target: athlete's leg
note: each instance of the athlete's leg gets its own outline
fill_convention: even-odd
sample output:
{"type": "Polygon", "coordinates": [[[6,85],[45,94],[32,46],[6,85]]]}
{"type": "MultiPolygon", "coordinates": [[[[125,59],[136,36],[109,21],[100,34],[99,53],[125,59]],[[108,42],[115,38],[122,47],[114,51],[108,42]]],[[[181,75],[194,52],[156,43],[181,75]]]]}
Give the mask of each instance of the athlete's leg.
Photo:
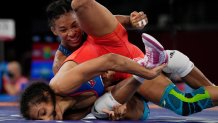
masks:
{"type": "Polygon", "coordinates": [[[189,85],[193,88],[198,88],[202,86],[213,86],[213,83],[210,82],[198,68],[194,66],[193,62],[191,61],[190,60],[187,56],[180,52],[176,50],[166,50],[167,53],[169,58],[168,64],[167,66],[163,71],[167,73],[177,74],[178,75],[186,81],[188,85],[189,85]]]}
{"type": "MultiPolygon", "coordinates": [[[[209,81],[205,76],[193,63],[187,56],[179,51],[175,50],[166,50],[166,54],[169,56],[162,60],[168,61],[168,64],[166,68],[163,71],[167,73],[176,74],[177,74],[185,80],[186,80],[187,84],[196,89],[202,86],[213,86],[214,84],[209,81]]],[[[163,46],[153,37],[145,33],[142,34],[142,39],[145,45],[145,47],[147,56],[151,55],[152,53],[152,57],[151,57],[147,60],[151,60],[152,58],[152,65],[155,64],[155,60],[158,61],[157,59],[161,58],[166,55],[164,55],[160,53],[159,52],[160,56],[156,55],[155,52],[161,51],[163,50],[163,46]],[[154,43],[152,44],[158,44],[159,46],[160,47],[153,48],[150,50],[157,49],[154,51],[150,51],[146,46],[150,46],[151,48],[150,44],[154,43]]]]}
{"type": "MultiPolygon", "coordinates": [[[[112,111],[113,106],[123,104],[129,101],[135,93],[141,84],[144,83],[144,79],[140,77],[133,75],[133,77],[129,79],[124,80],[115,86],[110,92],[105,94],[101,97],[95,102],[95,107],[96,112],[104,114],[103,110],[106,109],[110,111],[111,109],[112,111]]],[[[160,44],[152,39],[146,35],[147,40],[142,41],[146,44],[148,44],[148,47],[146,48],[155,49],[150,51],[153,51],[151,53],[154,51],[156,53],[151,56],[152,59],[152,57],[157,55],[158,57],[158,59],[154,62],[156,62],[152,67],[158,66],[159,65],[165,62],[167,60],[162,60],[162,58],[159,58],[160,54],[164,54],[164,49],[161,44],[160,44]]],[[[149,67],[147,65],[148,59],[143,59],[141,60],[140,61],[141,65],[145,67],[149,67]]],[[[101,116],[96,115],[96,117],[103,118],[108,117],[99,115],[101,116]]],[[[163,55],[163,59],[165,59],[165,55],[163,55]]],[[[95,114],[94,111],[93,113],[95,114]]],[[[153,59],[152,61],[154,61],[153,59]]]]}
{"type": "Polygon", "coordinates": [[[211,94],[203,87],[199,88],[195,90],[190,93],[184,93],[179,90],[174,84],[170,84],[165,90],[165,94],[163,96],[160,101],[160,106],[165,107],[172,110],[176,113],[180,115],[187,116],[201,111],[204,109],[210,108],[214,106],[213,101],[213,100],[210,96],[211,94]]]}
{"type": "Polygon", "coordinates": [[[162,74],[157,77],[151,80],[145,80],[145,82],[139,87],[138,92],[139,94],[149,101],[150,101],[156,104],[159,104],[161,98],[164,93],[165,88],[171,83],[172,83],[171,80],[162,74]]]}
{"type": "MultiPolygon", "coordinates": [[[[151,101],[164,107],[172,110],[178,114],[183,115],[188,115],[197,112],[201,111],[201,110],[212,106],[211,99],[206,97],[200,101],[197,103],[195,102],[198,101],[198,98],[194,97],[193,103],[189,100],[188,104],[185,102],[187,97],[185,97],[186,95],[190,95],[194,96],[199,93],[203,93],[206,92],[202,88],[193,92],[189,94],[184,94],[185,96],[178,96],[182,98],[175,97],[177,96],[175,95],[171,96],[168,91],[174,89],[176,93],[180,94],[183,92],[181,92],[174,86],[172,86],[172,84],[170,80],[162,75],[154,79],[144,83],[140,88],[139,90],[140,94],[150,101],[151,101]],[[176,103],[171,103],[170,106],[164,106],[160,103],[164,102],[161,100],[166,97],[170,97],[171,101],[176,100],[173,102],[178,102],[176,103]],[[196,104],[196,107],[202,107],[200,108],[195,108],[195,110],[186,108],[188,110],[183,110],[183,107],[181,107],[182,104],[192,105],[196,104]],[[202,100],[206,100],[208,102],[204,104],[206,105],[198,106],[202,101],[202,100]],[[178,108],[177,104],[179,103],[180,107],[179,110],[178,108]],[[172,107],[176,107],[177,108],[172,108],[172,107]],[[166,89],[169,88],[171,89],[166,89]]],[[[164,71],[168,73],[178,74],[180,77],[184,77],[188,80],[194,83],[198,83],[199,88],[201,84],[206,85],[207,85],[205,81],[206,80],[207,80],[202,73],[198,72],[196,68],[194,68],[194,64],[189,60],[189,58],[180,52],[176,50],[169,50],[165,51],[167,52],[169,58],[168,64],[164,71]],[[203,82],[200,81],[202,80],[203,82]]],[[[145,45],[150,46],[151,42],[156,43],[154,44],[159,44],[159,43],[156,39],[149,35],[145,34],[142,34],[142,39],[145,45]]],[[[163,47],[159,47],[156,51],[161,51],[163,47]]],[[[154,47],[152,50],[155,49],[154,47]]],[[[201,95],[205,96],[204,94],[201,95]]]]}
{"type": "MultiPolygon", "coordinates": [[[[94,109],[92,111],[94,115],[98,118],[103,119],[103,118],[107,118],[110,116],[104,112],[105,110],[109,111],[113,111],[112,110],[114,106],[123,104],[129,101],[135,93],[140,85],[142,84],[132,77],[127,79],[126,79],[117,84],[110,92],[106,93],[97,100],[96,101],[94,105],[94,109]]],[[[141,115],[142,117],[143,111],[140,111],[142,112],[138,115],[138,119],[139,119],[141,115]]]]}
{"type": "Polygon", "coordinates": [[[117,28],[118,23],[117,19],[113,16],[111,12],[94,0],[73,0],[71,5],[76,14],[78,21],[81,27],[86,33],[91,35],[94,36],[102,36],[106,34],[108,34],[115,30],[116,26],[117,28]]]}
{"type": "Polygon", "coordinates": [[[198,88],[202,86],[216,86],[209,80],[208,79],[195,65],[193,69],[192,69],[190,73],[189,73],[184,77],[183,78],[186,82],[186,83],[192,87],[193,88],[198,88]]]}
{"type": "Polygon", "coordinates": [[[200,112],[201,110],[212,107],[216,105],[217,105],[218,95],[218,88],[213,86],[206,87],[202,87],[190,93],[184,93],[179,90],[170,80],[162,75],[159,76],[152,80],[145,80],[149,82],[144,82],[140,87],[138,91],[143,97],[154,103],[159,105],[160,106],[171,110],[176,113],[180,115],[186,115],[184,116],[190,115],[194,113],[200,112]]]}

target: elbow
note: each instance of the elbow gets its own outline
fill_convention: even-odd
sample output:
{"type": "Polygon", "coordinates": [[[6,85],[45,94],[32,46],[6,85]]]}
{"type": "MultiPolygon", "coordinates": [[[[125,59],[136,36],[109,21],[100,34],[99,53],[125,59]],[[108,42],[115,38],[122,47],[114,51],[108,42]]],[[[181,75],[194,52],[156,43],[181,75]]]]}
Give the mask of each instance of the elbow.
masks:
{"type": "Polygon", "coordinates": [[[125,61],[122,60],[120,55],[112,53],[111,53],[104,55],[105,59],[105,61],[106,65],[107,63],[108,69],[109,70],[115,71],[119,69],[119,67],[121,67],[125,65],[125,61]]]}
{"type": "Polygon", "coordinates": [[[108,66],[114,64],[114,60],[115,62],[114,57],[116,54],[112,53],[109,53],[102,56],[102,61],[108,66]]]}
{"type": "Polygon", "coordinates": [[[54,78],[50,81],[49,86],[51,87],[55,94],[63,94],[63,90],[62,86],[61,86],[57,83],[56,82],[54,78]]]}

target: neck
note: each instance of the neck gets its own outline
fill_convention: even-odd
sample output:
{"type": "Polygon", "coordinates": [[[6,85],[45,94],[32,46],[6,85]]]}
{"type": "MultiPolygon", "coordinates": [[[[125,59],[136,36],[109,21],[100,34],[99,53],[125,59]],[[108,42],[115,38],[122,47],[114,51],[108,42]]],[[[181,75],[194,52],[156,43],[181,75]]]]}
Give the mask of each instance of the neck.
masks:
{"type": "Polygon", "coordinates": [[[70,46],[66,44],[62,43],[63,41],[61,43],[61,44],[70,51],[73,52],[77,50],[83,43],[83,41],[81,41],[79,45],[75,47],[70,46]]]}
{"type": "Polygon", "coordinates": [[[73,106],[74,104],[75,106],[76,100],[73,99],[69,97],[65,97],[57,96],[56,99],[57,102],[56,103],[60,108],[63,113],[69,108],[73,106]]]}

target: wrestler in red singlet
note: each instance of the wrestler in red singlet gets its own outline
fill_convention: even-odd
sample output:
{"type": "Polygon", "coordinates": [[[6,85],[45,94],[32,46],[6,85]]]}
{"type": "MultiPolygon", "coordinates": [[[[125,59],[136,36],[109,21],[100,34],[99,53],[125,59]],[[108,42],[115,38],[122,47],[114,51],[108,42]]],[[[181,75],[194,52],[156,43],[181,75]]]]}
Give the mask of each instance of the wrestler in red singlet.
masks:
{"type": "MultiPolygon", "coordinates": [[[[67,58],[64,62],[73,60],[77,63],[81,63],[88,60],[95,58],[108,53],[114,53],[118,54],[131,58],[131,59],[141,57],[139,58],[143,58],[144,57],[144,53],[137,47],[131,43],[129,41],[127,32],[123,26],[119,23],[116,29],[111,33],[104,36],[99,37],[95,37],[88,35],[88,38],[80,48],[74,52],[69,56],[67,58]]],[[[126,78],[130,76],[129,74],[123,74],[117,73],[115,76],[116,79],[121,79],[126,78]]]]}

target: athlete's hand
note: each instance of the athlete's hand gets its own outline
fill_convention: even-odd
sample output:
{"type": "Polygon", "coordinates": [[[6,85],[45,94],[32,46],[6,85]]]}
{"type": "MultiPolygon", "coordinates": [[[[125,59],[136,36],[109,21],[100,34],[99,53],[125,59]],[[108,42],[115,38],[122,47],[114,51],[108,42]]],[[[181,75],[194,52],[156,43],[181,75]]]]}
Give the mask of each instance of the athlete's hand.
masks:
{"type": "Polygon", "coordinates": [[[113,111],[106,109],[102,109],[102,112],[106,113],[107,114],[108,114],[110,120],[112,120],[112,117],[114,117],[114,111],[113,111]]]}
{"type": "Polygon", "coordinates": [[[124,119],[125,116],[127,112],[127,109],[126,104],[122,104],[124,105],[117,105],[113,107],[114,115],[114,117],[110,117],[115,120],[120,120],[124,119]]]}
{"type": "Polygon", "coordinates": [[[127,111],[127,109],[126,104],[122,104],[124,105],[117,105],[113,107],[112,111],[110,111],[106,109],[103,110],[103,112],[108,114],[109,115],[109,119],[112,120],[120,120],[124,119],[125,115],[127,111]]]}
{"type": "Polygon", "coordinates": [[[162,64],[158,66],[151,69],[150,69],[149,73],[151,73],[149,75],[145,75],[146,77],[144,78],[149,79],[153,79],[159,75],[161,75],[159,74],[163,71],[162,70],[168,65],[164,63],[165,64],[162,64]]]}
{"type": "Polygon", "coordinates": [[[145,13],[141,11],[139,12],[135,11],[131,13],[130,16],[130,22],[133,28],[139,29],[143,29],[148,22],[148,20],[146,14],[143,14],[145,13]]]}

